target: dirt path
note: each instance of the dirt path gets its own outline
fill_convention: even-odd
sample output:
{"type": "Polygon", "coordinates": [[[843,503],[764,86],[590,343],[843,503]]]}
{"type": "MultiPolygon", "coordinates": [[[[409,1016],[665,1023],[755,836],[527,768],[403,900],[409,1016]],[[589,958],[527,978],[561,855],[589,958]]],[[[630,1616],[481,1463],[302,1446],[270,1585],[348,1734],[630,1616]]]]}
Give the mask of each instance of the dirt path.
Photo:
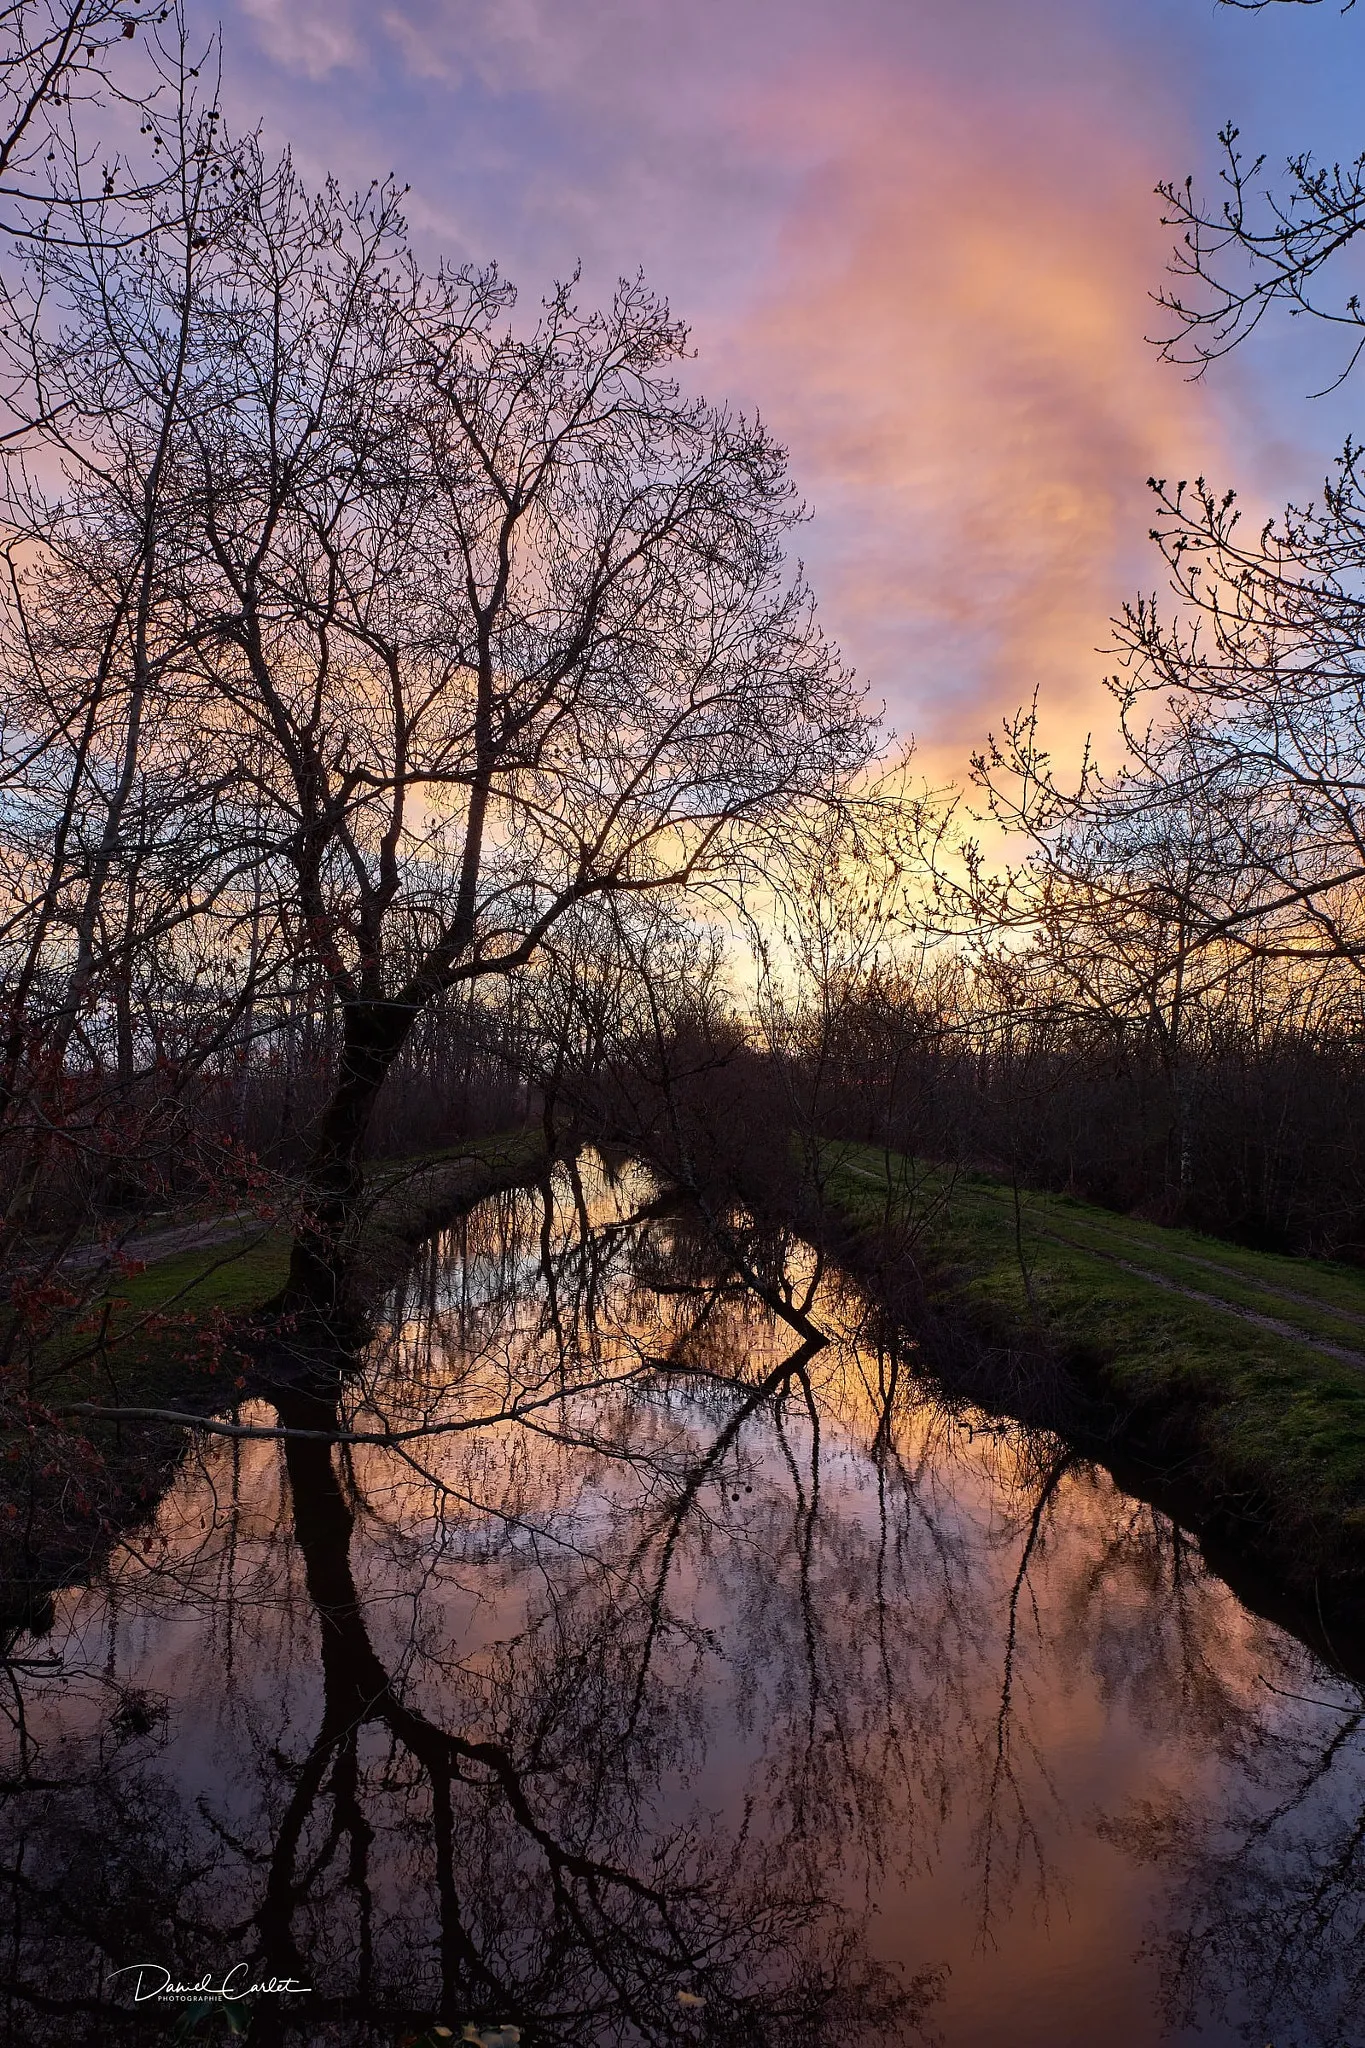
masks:
{"type": "MultiPolygon", "coordinates": [[[[1365,1369],[1365,1353],[1350,1349],[1304,1331],[1299,1326],[1204,1291],[1185,1286],[1169,1277],[1047,1227],[1034,1223],[1040,1234],[1081,1252],[1104,1260],[1156,1286],[1204,1306],[1209,1306],[1337,1360],[1365,1369]]],[[[1309,1300],[1307,1304],[1319,1310],[1323,1305],[1309,1300]]],[[[1301,1296],[1285,1295],[1285,1299],[1306,1300],[1301,1296]]]]}
{"type": "MultiPolygon", "coordinates": [[[[1305,1294],[1280,1284],[1171,1246],[1166,1256],[1264,1293],[1284,1302],[1290,1302],[1354,1325],[1365,1331],[1365,1314],[1342,1307],[1321,1297],[1305,1294]]],[[[1101,1223],[1092,1222],[1087,1218],[1086,1228],[1111,1237],[1119,1244],[1125,1243],[1122,1233],[1101,1223]]],[[[1095,1247],[1098,1256],[1111,1256],[1095,1247]]]]}
{"type": "Polygon", "coordinates": [[[210,1218],[135,1236],[118,1243],[81,1245],[68,1253],[61,1263],[67,1269],[83,1271],[120,1258],[152,1264],[189,1250],[208,1248],[247,1234],[259,1220],[249,1215],[210,1218]]]}
{"type": "MultiPolygon", "coordinates": [[[[1365,1370],[1365,1351],[1358,1351],[1311,1333],[1289,1321],[1180,1282],[1122,1255],[1069,1235],[1039,1220],[1025,1208],[1025,1214],[1031,1228],[1041,1236],[1088,1256],[1104,1260],[1150,1284],[1203,1306],[1210,1307],[1333,1359],[1365,1370]]],[[[1168,1255],[1267,1294],[1273,1301],[1290,1302],[1365,1328],[1365,1317],[1321,1300],[1172,1248],[1168,1255]]],[[[885,1178],[846,1161],[844,1170],[883,1186],[885,1178]]],[[[1119,1231],[1106,1232],[1122,1243],[1119,1231]]],[[[995,1200],[994,1191],[986,1191],[988,1200],[995,1200]]],[[[1093,1228],[1104,1232],[1105,1226],[1097,1223],[1093,1228]]]]}

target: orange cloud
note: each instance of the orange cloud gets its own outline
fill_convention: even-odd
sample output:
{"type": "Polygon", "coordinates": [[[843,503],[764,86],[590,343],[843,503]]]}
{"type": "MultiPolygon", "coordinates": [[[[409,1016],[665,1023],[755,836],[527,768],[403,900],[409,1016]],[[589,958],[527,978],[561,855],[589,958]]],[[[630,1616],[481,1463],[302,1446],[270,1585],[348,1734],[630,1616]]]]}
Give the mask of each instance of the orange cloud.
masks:
{"type": "Polygon", "coordinates": [[[921,745],[921,762],[932,774],[958,773],[987,726],[1039,688],[1052,734],[1066,752],[1090,723],[1108,723],[1101,681],[1109,617],[1138,582],[1150,587],[1161,568],[1148,542],[1147,475],[1219,470],[1211,405],[1143,341],[1156,316],[1147,295],[1161,277],[1167,246],[1151,187],[1180,147],[1158,136],[1152,153],[1062,105],[951,101],[881,81],[822,79],[776,94],[752,116],[779,150],[799,134],[810,162],[770,280],[722,350],[725,377],[761,394],[764,412],[791,445],[795,471],[817,510],[807,541],[828,625],[921,745]]]}

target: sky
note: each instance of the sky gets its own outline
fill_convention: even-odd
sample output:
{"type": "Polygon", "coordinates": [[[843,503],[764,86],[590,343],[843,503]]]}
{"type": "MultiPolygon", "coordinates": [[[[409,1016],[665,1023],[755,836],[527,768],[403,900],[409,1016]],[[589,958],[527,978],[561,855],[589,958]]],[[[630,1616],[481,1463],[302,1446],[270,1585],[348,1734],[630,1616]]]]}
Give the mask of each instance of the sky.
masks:
{"type": "Polygon", "coordinates": [[[423,257],[498,262],[529,304],[580,264],[587,299],[640,270],[691,326],[697,388],[761,414],[785,442],[810,518],[797,537],[828,630],[934,782],[958,778],[989,727],[1038,690],[1046,729],[1064,759],[1091,727],[1106,750],[1109,619],[1127,596],[1160,586],[1145,479],[1206,473],[1260,511],[1317,489],[1363,395],[1307,396],[1325,380],[1313,337],[1285,322],[1196,384],[1150,346],[1171,238],[1152,190],[1160,177],[1214,179],[1217,129],[1231,117],[1270,167],[1303,146],[1331,159],[1365,149],[1365,8],[1340,16],[1334,1],[1245,12],[1198,0],[233,0],[223,14],[226,109],[236,126],[262,119],[268,141],[291,144],[304,171],[358,185],[391,171],[410,184],[410,222],[423,257]]]}

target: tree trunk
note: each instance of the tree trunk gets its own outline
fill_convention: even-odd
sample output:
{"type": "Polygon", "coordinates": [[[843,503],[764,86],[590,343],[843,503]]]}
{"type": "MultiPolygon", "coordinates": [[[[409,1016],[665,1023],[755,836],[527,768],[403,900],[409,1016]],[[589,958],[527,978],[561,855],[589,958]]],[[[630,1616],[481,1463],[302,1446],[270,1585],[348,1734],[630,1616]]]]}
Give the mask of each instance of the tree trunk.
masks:
{"type": "Polygon", "coordinates": [[[376,1098],[412,1025],[412,1009],[385,1001],[349,1001],[343,1007],[343,1044],[336,1086],[320,1126],[307,1172],[309,1214],[295,1235],[284,1299],[285,1309],[330,1323],[345,1311],[348,1276],[354,1259],[364,1176],[361,1153],[376,1098]]]}

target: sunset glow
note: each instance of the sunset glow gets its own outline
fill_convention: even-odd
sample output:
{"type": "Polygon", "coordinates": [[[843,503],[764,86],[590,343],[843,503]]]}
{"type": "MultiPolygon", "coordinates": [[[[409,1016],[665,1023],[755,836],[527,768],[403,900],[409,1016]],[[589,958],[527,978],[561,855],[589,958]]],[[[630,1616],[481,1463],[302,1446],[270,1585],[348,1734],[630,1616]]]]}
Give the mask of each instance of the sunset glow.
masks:
{"type": "Polygon", "coordinates": [[[1105,732],[1108,618],[1161,571],[1147,542],[1149,473],[1230,475],[1259,502],[1317,479],[1332,450],[1336,418],[1298,405],[1301,390],[1245,375],[1236,389],[1192,386],[1148,344],[1170,241],[1152,190],[1158,178],[1210,166],[1213,131],[1227,106],[1208,96],[1215,63],[1237,65],[1240,95],[1275,140],[1263,95],[1275,77],[1287,142],[1297,97],[1320,113],[1333,88],[1312,66],[1334,26],[1324,17],[1285,23],[1206,21],[1177,6],[1132,10],[1051,0],[1027,12],[989,0],[963,5],[706,4],[680,13],[661,4],[485,7],[427,0],[372,12],[354,4],[241,0],[229,38],[229,86],[312,163],[360,182],[391,167],[412,184],[412,218],[434,254],[500,262],[530,298],[581,260],[588,296],[639,267],[693,324],[699,387],[762,412],[786,439],[814,520],[801,537],[827,625],[935,779],[957,776],[987,726],[1039,689],[1053,739],[1065,753],[1094,720],[1105,732]]]}

